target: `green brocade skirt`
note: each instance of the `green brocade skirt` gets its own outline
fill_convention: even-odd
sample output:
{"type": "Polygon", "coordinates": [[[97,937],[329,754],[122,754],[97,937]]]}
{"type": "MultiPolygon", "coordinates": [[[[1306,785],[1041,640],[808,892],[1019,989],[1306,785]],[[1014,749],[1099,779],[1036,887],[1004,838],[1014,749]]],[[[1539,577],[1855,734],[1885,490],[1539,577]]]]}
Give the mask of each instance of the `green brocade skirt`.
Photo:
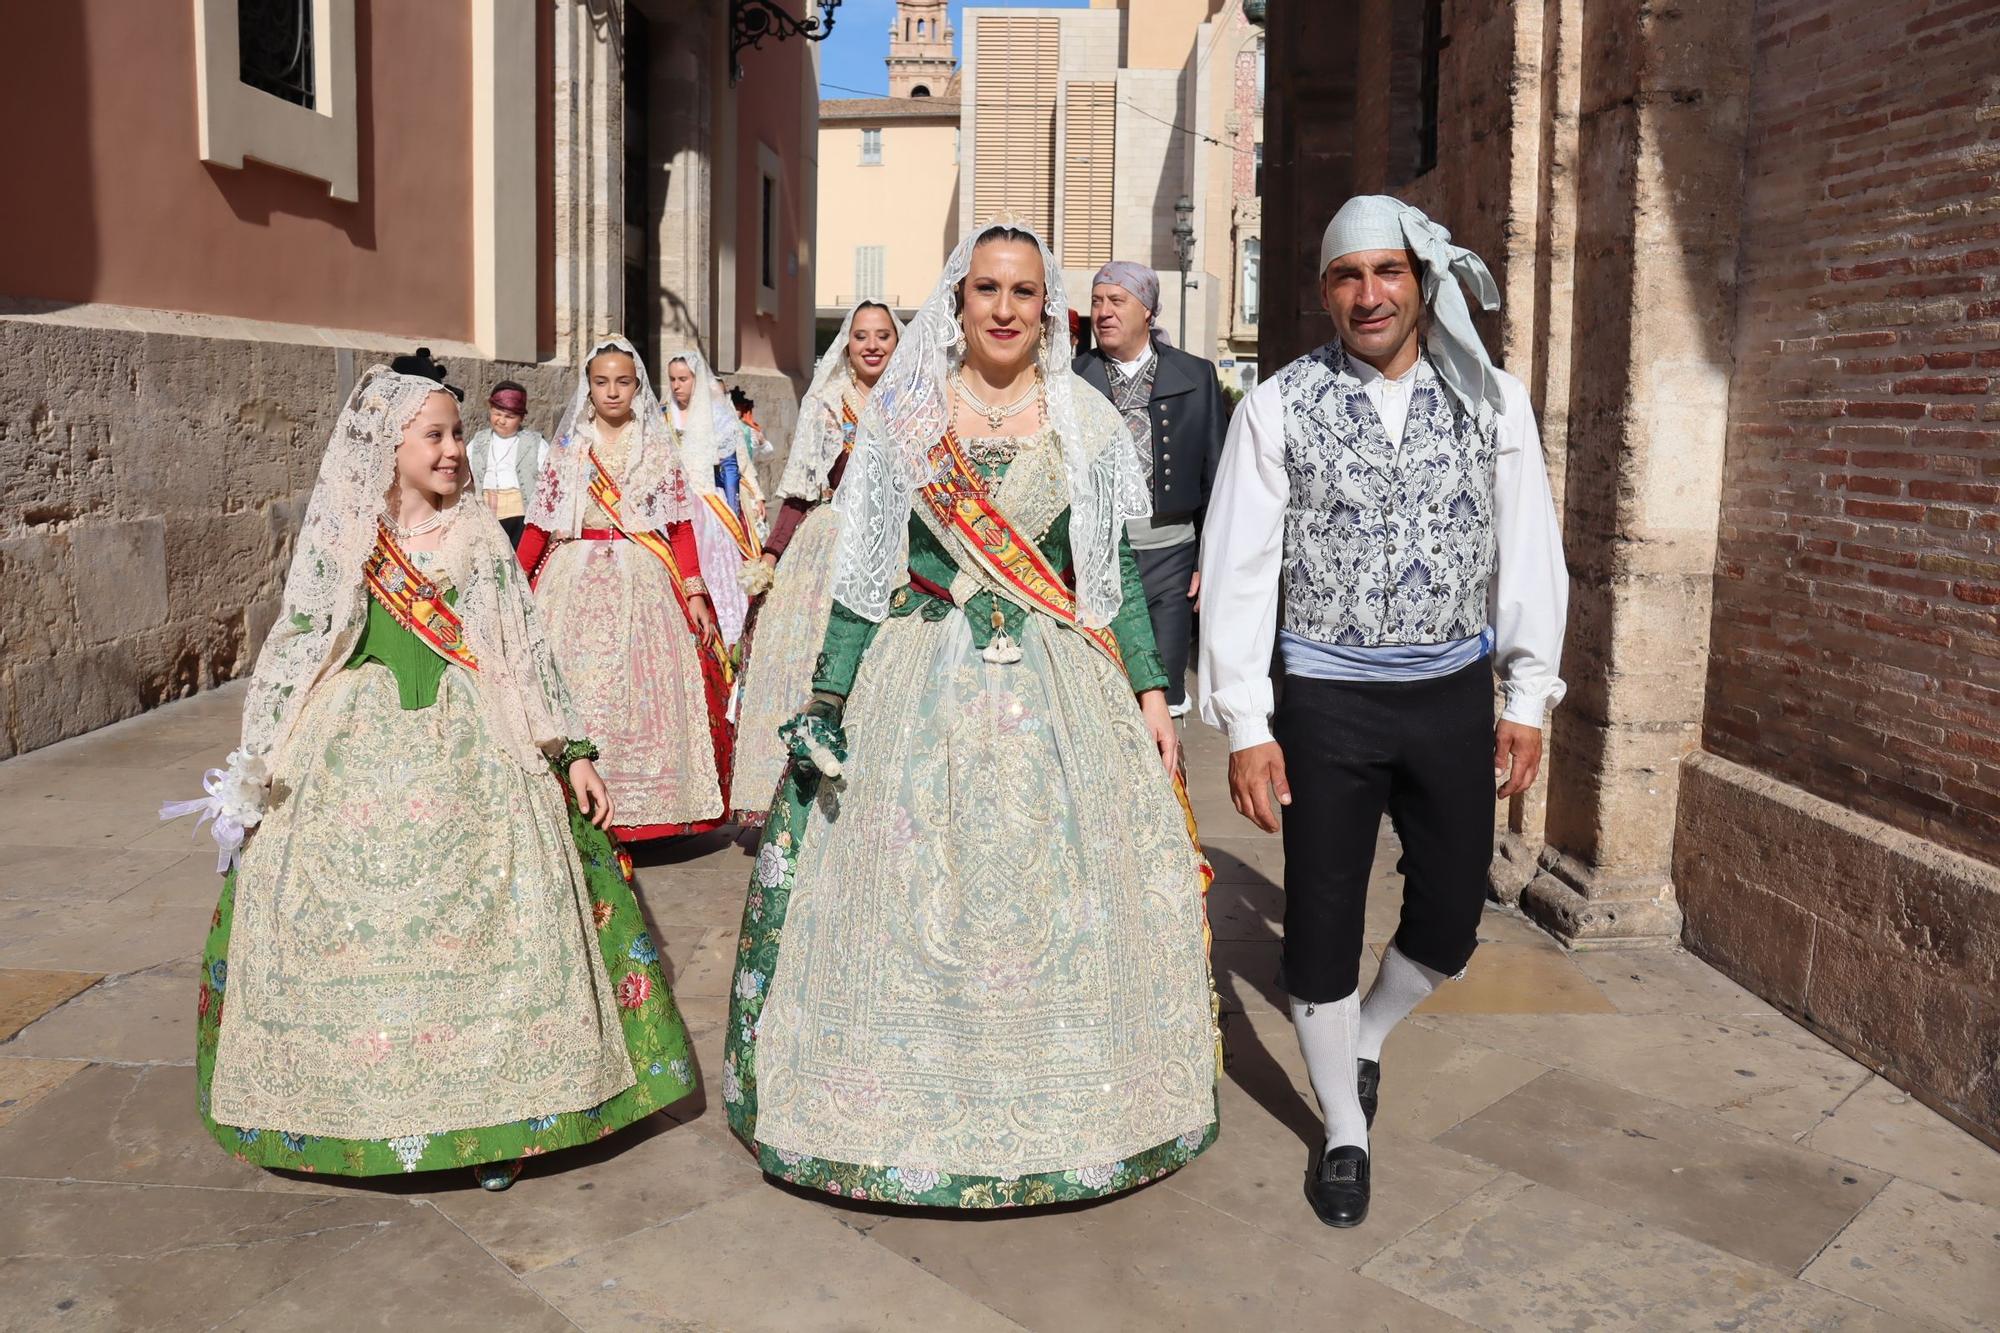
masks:
{"type": "Polygon", "coordinates": [[[684,1097],[694,1089],[695,1077],[686,1030],[664,978],[630,884],[630,861],[606,833],[592,826],[570,803],[569,820],[590,895],[599,949],[619,1002],[619,1015],[636,1083],[590,1109],[434,1134],[410,1134],[388,1139],[349,1139],[302,1135],[271,1127],[240,1127],[217,1123],[210,1113],[212,1076],[228,992],[228,960],[237,872],[227,875],[204,951],[198,1002],[197,1067],[199,1112],[206,1130],[233,1156],[259,1166],[315,1173],[362,1176],[463,1167],[533,1156],[603,1138],[684,1097]]]}

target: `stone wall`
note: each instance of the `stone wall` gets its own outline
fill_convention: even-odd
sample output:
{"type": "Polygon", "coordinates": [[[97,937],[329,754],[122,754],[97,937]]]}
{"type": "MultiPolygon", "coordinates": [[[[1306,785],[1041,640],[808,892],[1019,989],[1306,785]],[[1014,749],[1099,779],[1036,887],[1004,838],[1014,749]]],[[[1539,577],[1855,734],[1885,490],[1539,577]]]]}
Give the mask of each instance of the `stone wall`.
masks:
{"type": "MultiPolygon", "coordinates": [[[[146,331],[176,317],[98,308],[49,317],[0,317],[0,759],[52,743],[246,673],[276,610],[294,535],[350,375],[392,351],[146,331]]],[[[495,380],[511,376],[529,385],[533,425],[549,431],[574,382],[568,367],[488,363],[441,348],[455,381],[469,389],[468,427],[483,424],[482,394],[495,380]]]]}
{"type": "Polygon", "coordinates": [[[1676,830],[1675,876],[1693,949],[1984,1138],[2000,1145],[2000,614],[2000,298],[2000,210],[1992,195],[2000,106],[1993,56],[2000,15],[1991,4],[1918,4],[1892,17],[1864,0],[1760,5],[1742,228],[1741,281],[1702,754],[1688,764],[1676,830]]]}
{"type": "Polygon", "coordinates": [[[1701,753],[1686,763],[1682,777],[1673,877],[1686,913],[1685,943],[1703,958],[1987,1142],[2000,1149],[2000,868],[1959,854],[1728,760],[1701,753]]]}
{"type": "Polygon", "coordinates": [[[1761,24],[1745,213],[1738,370],[1733,387],[1704,747],[1891,825],[1990,861],[2000,860],[2000,400],[2000,204],[1992,193],[2000,150],[2000,91],[1994,59],[2000,16],[1993,5],[1920,6],[1892,23],[1867,0],[1767,6],[1761,24]]]}

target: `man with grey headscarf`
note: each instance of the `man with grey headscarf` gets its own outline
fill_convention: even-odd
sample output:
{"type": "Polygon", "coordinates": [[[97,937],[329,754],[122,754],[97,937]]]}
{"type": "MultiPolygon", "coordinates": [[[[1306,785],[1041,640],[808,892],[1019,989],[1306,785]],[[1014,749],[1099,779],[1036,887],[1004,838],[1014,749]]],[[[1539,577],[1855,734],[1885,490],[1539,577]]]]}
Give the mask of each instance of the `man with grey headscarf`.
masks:
{"type": "Polygon", "coordinates": [[[1285,865],[1284,983],[1326,1130],[1309,1161],[1304,1193],[1324,1223],[1352,1227],[1366,1218],[1370,1194],[1369,1142],[1385,1035],[1442,981],[1463,972],[1474,951],[1493,845],[1494,802],[1527,790],[1540,769],[1543,712],[1564,694],[1558,671],[1568,580],[1532,406],[1521,381],[1493,366],[1472,323],[1465,292],[1491,310],[1499,290],[1483,263],[1419,210],[1385,195],[1351,198],[1326,228],[1319,259],[1322,298],[1338,337],[1263,382],[1235,415],[1202,541],[1206,591],[1199,681],[1203,716],[1229,733],[1232,800],[1262,830],[1283,830],[1285,865]],[[1357,995],[1367,884],[1384,809],[1401,837],[1404,890],[1398,929],[1365,1000],[1357,995]],[[1496,726],[1492,702],[1496,673],[1506,701],[1496,726]],[[1270,675],[1274,641],[1283,672],[1277,692],[1270,675]]]}
{"type": "Polygon", "coordinates": [[[1161,287],[1153,269],[1128,261],[1110,261],[1097,273],[1092,286],[1091,321],[1096,347],[1075,357],[1072,370],[1111,400],[1129,425],[1151,470],[1152,515],[1128,522],[1128,533],[1145,587],[1150,621],[1168,674],[1168,710],[1176,717],[1188,710],[1185,688],[1195,602],[1200,590],[1199,531],[1228,421],[1228,410],[1212,363],[1172,347],[1157,323],[1161,287]]]}

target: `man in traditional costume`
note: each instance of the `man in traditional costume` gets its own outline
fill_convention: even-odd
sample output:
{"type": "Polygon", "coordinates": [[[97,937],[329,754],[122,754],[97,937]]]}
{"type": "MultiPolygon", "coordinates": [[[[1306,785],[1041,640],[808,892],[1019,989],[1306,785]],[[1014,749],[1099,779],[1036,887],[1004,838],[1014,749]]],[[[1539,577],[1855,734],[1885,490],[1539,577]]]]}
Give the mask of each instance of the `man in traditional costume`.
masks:
{"type": "Polygon", "coordinates": [[[1151,268],[1124,260],[1107,263],[1094,278],[1090,308],[1097,346],[1075,357],[1074,372],[1110,399],[1132,431],[1149,466],[1152,513],[1130,520],[1128,531],[1144,582],[1150,620],[1169,678],[1169,711],[1177,717],[1186,712],[1185,677],[1192,644],[1193,614],[1200,587],[1198,535],[1230,415],[1212,363],[1170,346],[1156,322],[1160,301],[1159,279],[1151,268]]]}
{"type": "Polygon", "coordinates": [[[1326,1129],[1310,1158],[1304,1192],[1324,1223],[1351,1227],[1366,1218],[1370,1195],[1369,1142],[1385,1035],[1443,980],[1461,973],[1474,952],[1492,850],[1494,802],[1524,792],[1539,771],[1543,712],[1564,694],[1558,672],[1568,582],[1533,410],[1523,384],[1489,362],[1459,285],[1492,310],[1498,289],[1483,263],[1419,210],[1383,195],[1352,198],[1326,228],[1320,254],[1321,294],[1338,336],[1261,383],[1236,413],[1207,515],[1200,693],[1203,717],[1229,734],[1231,795],[1239,811],[1269,832],[1283,824],[1285,863],[1284,983],[1326,1129]],[[1401,839],[1404,892],[1399,927],[1365,1001],[1357,996],[1366,891],[1381,815],[1386,808],[1401,839]],[[1270,669],[1274,640],[1284,669],[1275,706],[1270,669]],[[1506,700],[1496,729],[1491,710],[1496,672],[1506,700]]]}

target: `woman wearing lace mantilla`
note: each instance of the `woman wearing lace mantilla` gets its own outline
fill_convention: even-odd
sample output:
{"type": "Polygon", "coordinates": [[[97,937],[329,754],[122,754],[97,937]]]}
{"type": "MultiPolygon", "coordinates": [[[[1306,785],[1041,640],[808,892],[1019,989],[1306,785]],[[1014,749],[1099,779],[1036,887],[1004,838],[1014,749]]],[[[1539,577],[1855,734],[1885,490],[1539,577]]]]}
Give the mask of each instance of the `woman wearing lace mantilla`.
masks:
{"type": "Polygon", "coordinates": [[[742,422],[726,392],[697,350],[687,349],[673,353],[667,360],[668,409],[682,467],[692,493],[691,524],[723,644],[736,656],[747,626],[751,598],[769,586],[762,576],[763,501],[752,463],[749,428],[742,422]]]}
{"type": "Polygon", "coordinates": [[[622,821],[613,831],[628,842],[714,829],[728,814],[728,769],[732,740],[726,714],[731,669],[711,608],[715,585],[703,578],[692,524],[696,491],[683,472],[671,429],[634,347],[616,336],[593,346],[548,458],[519,547],[558,656],[583,716],[606,755],[603,777],[622,821]]]}
{"type": "Polygon", "coordinates": [[[731,1126],[774,1177],[854,1198],[943,1207],[1027,1206],[1106,1196],[1167,1174],[1204,1150],[1216,1135],[1217,1042],[1202,903],[1208,872],[1176,785],[1178,745],[1125,521],[1148,508],[1143,464],[1120,417],[1072,374],[1059,267],[1032,232],[994,225],[965,238],[869,398],[840,494],[835,599],[809,709],[783,727],[795,758],[769,816],[745,909],[722,1086],[731,1126]]]}
{"type": "Polygon", "coordinates": [[[597,1139],[688,1094],[694,1081],[685,1033],[626,877],[630,864],[603,831],[613,812],[509,542],[487,507],[466,496],[466,459],[456,400],[441,387],[442,370],[422,354],[365,372],[339,416],[299,538],[278,619],[263,646],[249,687],[240,748],[207,779],[211,796],[162,811],[213,818],[227,873],[203,959],[197,1026],[198,1105],[205,1128],[232,1154],[262,1166],[354,1176],[473,1165],[488,1188],[506,1188],[524,1157],[597,1139]]]}
{"type": "Polygon", "coordinates": [[[778,491],[782,503],[761,559],[773,571],[771,589],[757,615],[753,649],[742,676],[734,770],[737,823],[761,825],[789,754],[778,727],[810,701],[813,669],[832,607],[833,566],[838,528],[831,499],[844,475],[862,408],[895,348],[903,327],[886,305],[870,301],[853,307],[821,361],[800,406],[798,425],[778,491]]]}

